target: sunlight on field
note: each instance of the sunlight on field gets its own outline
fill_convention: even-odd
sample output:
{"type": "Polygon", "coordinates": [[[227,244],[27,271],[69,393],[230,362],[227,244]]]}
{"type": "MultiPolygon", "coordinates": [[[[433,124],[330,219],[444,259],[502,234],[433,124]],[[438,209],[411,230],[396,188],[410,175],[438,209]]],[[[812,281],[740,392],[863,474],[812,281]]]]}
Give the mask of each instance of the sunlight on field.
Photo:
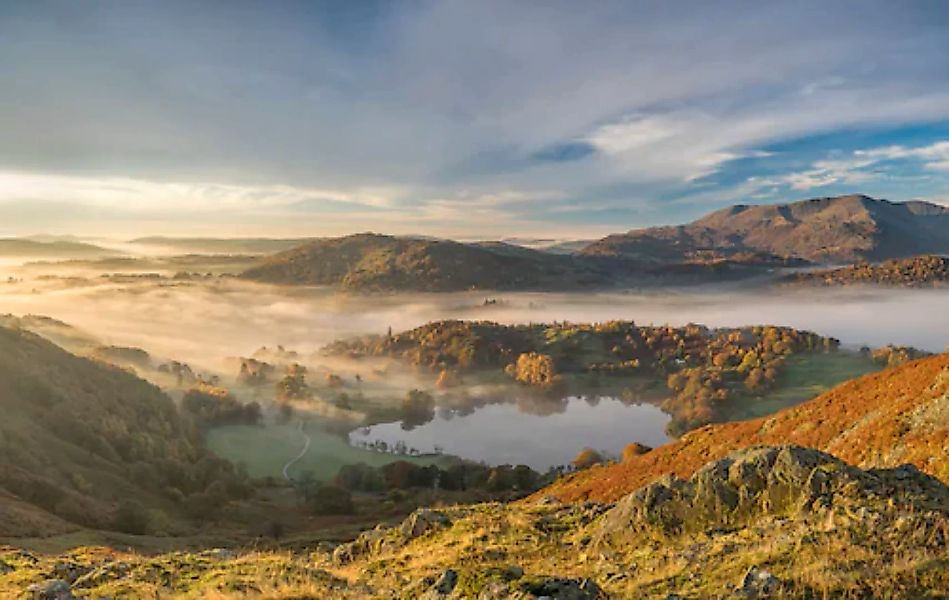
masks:
{"type": "Polygon", "coordinates": [[[735,420],[746,419],[770,414],[787,407],[795,405],[814,397],[830,389],[840,383],[880,369],[880,367],[867,358],[855,353],[842,351],[827,354],[805,355],[796,355],[788,357],[778,379],[776,388],[763,397],[752,402],[739,402],[728,418],[735,420]]]}
{"type": "MultiPolygon", "coordinates": [[[[281,478],[284,465],[296,456],[304,446],[305,440],[295,423],[259,426],[233,425],[213,428],[208,434],[207,443],[212,451],[236,463],[244,464],[251,476],[258,477],[270,476],[281,478]]],[[[424,465],[448,462],[449,458],[432,456],[424,457],[398,456],[359,448],[349,445],[345,438],[326,429],[318,423],[308,422],[303,431],[312,439],[309,451],[288,472],[292,478],[300,478],[309,473],[314,479],[326,481],[333,478],[341,466],[361,462],[378,467],[397,460],[405,460],[424,465]]]]}

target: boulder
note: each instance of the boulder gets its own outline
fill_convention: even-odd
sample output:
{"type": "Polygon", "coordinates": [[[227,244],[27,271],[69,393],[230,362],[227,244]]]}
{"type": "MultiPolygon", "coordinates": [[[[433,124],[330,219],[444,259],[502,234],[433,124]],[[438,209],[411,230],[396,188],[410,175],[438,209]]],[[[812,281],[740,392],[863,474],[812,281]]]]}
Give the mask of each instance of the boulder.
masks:
{"type": "Polygon", "coordinates": [[[458,580],[458,573],[452,569],[447,569],[434,585],[434,591],[440,594],[446,595],[451,593],[457,584],[458,580]]]}
{"type": "Polygon", "coordinates": [[[756,566],[752,566],[744,575],[735,591],[741,597],[751,599],[768,598],[778,592],[781,587],[781,581],[766,570],[761,569],[756,566]]]}
{"type": "Polygon", "coordinates": [[[445,515],[437,511],[426,509],[422,509],[414,512],[404,521],[400,527],[401,533],[406,542],[413,540],[424,535],[430,531],[447,527],[451,524],[451,520],[445,515]]]}
{"type": "Polygon", "coordinates": [[[606,594],[596,583],[589,579],[550,578],[537,581],[533,581],[526,583],[521,586],[522,591],[526,593],[526,598],[558,600],[604,600],[608,598],[606,594]]]}
{"type": "Polygon", "coordinates": [[[51,579],[41,582],[32,584],[27,587],[27,598],[34,600],[75,600],[76,598],[72,593],[68,582],[58,579],[51,579]]]}
{"type": "Polygon", "coordinates": [[[821,451],[793,446],[747,448],[705,465],[687,481],[668,475],[626,496],[605,514],[594,537],[597,544],[617,534],[647,534],[669,536],[721,528],[742,527],[765,515],[782,516],[808,516],[824,512],[836,505],[856,498],[885,494],[896,498],[916,490],[930,497],[949,498],[949,492],[939,481],[907,468],[863,471],[821,451]]]}
{"type": "Polygon", "coordinates": [[[63,580],[71,584],[84,575],[93,570],[93,568],[68,561],[59,561],[54,564],[52,571],[52,579],[58,579],[63,580]]]}

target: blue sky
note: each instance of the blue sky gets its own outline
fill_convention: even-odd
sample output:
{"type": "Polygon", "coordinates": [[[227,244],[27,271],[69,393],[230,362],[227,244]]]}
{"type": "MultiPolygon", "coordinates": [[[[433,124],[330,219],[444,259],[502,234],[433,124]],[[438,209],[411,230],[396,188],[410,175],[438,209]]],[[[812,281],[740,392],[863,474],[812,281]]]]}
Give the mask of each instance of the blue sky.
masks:
{"type": "Polygon", "coordinates": [[[728,204],[774,202],[855,192],[896,200],[949,198],[949,6],[942,2],[594,2],[224,2],[55,2],[6,0],[0,11],[0,234],[47,232],[129,236],[142,234],[329,235],[368,230],[466,237],[585,237],[647,225],[683,222],[728,204]]]}

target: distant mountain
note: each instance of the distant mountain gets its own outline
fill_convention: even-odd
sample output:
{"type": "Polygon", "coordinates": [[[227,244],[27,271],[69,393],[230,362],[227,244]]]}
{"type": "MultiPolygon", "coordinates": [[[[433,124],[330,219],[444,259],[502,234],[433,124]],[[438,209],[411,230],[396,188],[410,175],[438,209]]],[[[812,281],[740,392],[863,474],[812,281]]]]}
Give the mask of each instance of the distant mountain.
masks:
{"type": "Polygon", "coordinates": [[[120,252],[87,243],[67,240],[42,241],[33,239],[19,238],[2,238],[0,242],[0,256],[11,256],[29,258],[87,258],[117,256],[120,252]]]}
{"type": "Polygon", "coordinates": [[[37,335],[20,329],[0,327],[0,480],[0,536],[46,536],[85,527],[135,533],[144,510],[160,512],[168,527],[179,531],[192,518],[216,509],[242,485],[232,465],[208,452],[194,426],[180,416],[172,400],[153,385],[124,370],[73,355],[37,335]]]}
{"type": "Polygon", "coordinates": [[[572,254],[584,248],[595,240],[563,240],[539,238],[505,238],[500,241],[510,244],[550,253],[561,254],[572,254]]]}
{"type": "Polygon", "coordinates": [[[667,262],[682,262],[697,257],[728,257],[748,253],[761,253],[825,263],[853,262],[860,260],[874,261],[923,254],[949,254],[949,208],[920,201],[896,203],[860,195],[812,199],[786,204],[749,206],[739,205],[717,211],[687,225],[654,227],[609,236],[588,246],[581,251],[582,255],[620,257],[667,262]]]}
{"type": "Polygon", "coordinates": [[[275,255],[259,266],[248,270],[242,276],[247,279],[280,284],[335,285],[346,289],[361,290],[454,291],[474,289],[506,290],[511,289],[559,289],[606,284],[609,280],[608,273],[597,266],[596,261],[571,256],[550,254],[500,242],[487,242],[468,244],[451,241],[396,237],[370,233],[363,233],[339,238],[314,241],[300,247],[275,255]]]}
{"type": "Polygon", "coordinates": [[[287,250],[312,241],[317,238],[294,238],[282,239],[260,238],[183,238],[155,236],[138,238],[130,241],[131,244],[159,247],[187,253],[254,254],[270,254],[287,250]]]}
{"type": "Polygon", "coordinates": [[[894,259],[875,264],[863,263],[837,268],[796,273],[786,276],[781,282],[788,284],[826,286],[873,285],[899,287],[936,287],[949,285],[949,258],[930,255],[901,259],[894,259]]]}
{"type": "Polygon", "coordinates": [[[949,481],[949,422],[945,419],[949,395],[949,354],[940,354],[846,382],[812,400],[769,416],[747,421],[710,425],[688,433],[676,441],[617,465],[581,472],[561,480],[538,495],[552,495],[565,501],[588,500],[613,501],[660,477],[668,474],[688,478],[710,460],[716,460],[736,450],[763,444],[796,444],[828,452],[851,464],[866,468],[895,467],[908,462],[943,481],[949,481]]]}

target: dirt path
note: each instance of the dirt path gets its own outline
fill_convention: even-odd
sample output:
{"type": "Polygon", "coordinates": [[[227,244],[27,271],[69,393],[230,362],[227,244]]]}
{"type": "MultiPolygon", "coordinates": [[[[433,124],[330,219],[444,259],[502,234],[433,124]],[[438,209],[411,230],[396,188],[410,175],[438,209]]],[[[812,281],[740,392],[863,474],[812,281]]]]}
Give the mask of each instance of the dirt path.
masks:
{"type": "Polygon", "coordinates": [[[287,481],[292,481],[292,480],[288,472],[291,467],[306,455],[310,447],[312,441],[309,435],[306,434],[303,429],[303,420],[298,421],[298,430],[304,438],[305,442],[303,447],[299,454],[297,455],[285,464],[282,470],[282,474],[287,481]]]}

